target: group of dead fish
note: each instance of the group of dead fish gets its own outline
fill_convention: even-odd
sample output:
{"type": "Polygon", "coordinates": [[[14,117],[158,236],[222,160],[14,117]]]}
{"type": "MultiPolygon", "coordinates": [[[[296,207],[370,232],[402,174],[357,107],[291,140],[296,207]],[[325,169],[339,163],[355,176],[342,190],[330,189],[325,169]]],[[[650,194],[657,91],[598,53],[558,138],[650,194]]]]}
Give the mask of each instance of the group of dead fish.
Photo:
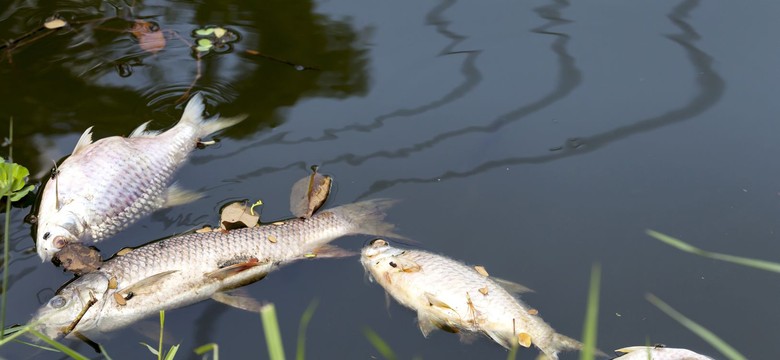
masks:
{"type": "MultiPolygon", "coordinates": [[[[556,359],[559,351],[582,349],[581,343],[558,333],[539,316],[538,312],[517,298],[522,286],[491,277],[482,266],[472,267],[444,256],[416,249],[405,249],[392,246],[385,238],[401,238],[384,219],[386,210],[396,202],[388,199],[376,199],[319,210],[329,187],[329,179],[315,172],[295,184],[291,198],[291,209],[296,218],[269,223],[182,234],[130,249],[124,249],[104,262],[86,247],[109,238],[142,217],[156,210],[198,199],[198,194],[185,191],[172,182],[173,175],[205,137],[242,121],[244,117],[203,119],[203,99],[198,93],[188,102],[180,122],[165,132],[147,130],[144,123],[127,137],[113,136],[92,142],[91,127],[84,132],[70,156],[54,168],[41,193],[35,225],[36,250],[44,261],[67,262],[78,275],[60,288],[52,298],[38,310],[31,322],[47,336],[94,336],[117,329],[158,313],[211,298],[242,309],[255,310],[257,303],[248,298],[231,294],[230,290],[258,281],[280,266],[300,259],[322,257],[341,257],[348,253],[328,244],[339,237],[360,234],[377,237],[361,250],[360,261],[370,276],[401,304],[416,311],[420,330],[426,336],[436,328],[461,334],[482,333],[506,348],[537,346],[549,359],[556,359]],[[97,265],[82,267],[71,262],[91,258],[97,258],[97,265]]],[[[621,348],[621,359],[673,356],[672,358],[709,359],[687,350],[655,347],[621,348]]]]}

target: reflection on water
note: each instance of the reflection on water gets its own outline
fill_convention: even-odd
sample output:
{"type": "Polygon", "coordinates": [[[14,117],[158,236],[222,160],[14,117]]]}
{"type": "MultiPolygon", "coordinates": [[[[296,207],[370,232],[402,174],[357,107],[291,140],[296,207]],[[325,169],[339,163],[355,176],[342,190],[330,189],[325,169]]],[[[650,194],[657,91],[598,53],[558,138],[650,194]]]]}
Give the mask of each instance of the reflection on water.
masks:
{"type": "MultiPolygon", "coordinates": [[[[334,20],[314,13],[310,1],[289,6],[283,2],[260,3],[243,1],[198,3],[193,5],[177,3],[174,10],[165,2],[139,2],[132,7],[125,4],[64,2],[57,4],[39,4],[35,7],[9,6],[3,11],[5,20],[0,25],[0,34],[14,36],[38,27],[52,14],[57,13],[71,23],[70,27],[22,47],[5,49],[5,53],[14,60],[0,63],[0,78],[4,84],[16,84],[0,88],[0,97],[14,106],[0,108],[0,117],[23,119],[17,128],[17,136],[22,139],[35,133],[57,134],[79,132],[94,124],[98,135],[115,135],[110,129],[122,128],[127,133],[145,118],[157,118],[152,127],[161,128],[170,126],[179,112],[177,102],[193,85],[193,90],[203,92],[211,105],[219,105],[222,112],[252,113],[251,119],[225,132],[226,136],[240,138],[284,121],[278,109],[293,105],[305,97],[344,97],[365,94],[368,82],[366,51],[358,47],[366,31],[356,31],[346,20],[334,20]],[[198,56],[191,46],[197,41],[194,30],[214,23],[234,31],[239,39],[230,43],[230,50],[218,53],[210,52],[198,56]],[[321,70],[302,71],[268,57],[258,56],[257,52],[315,67],[321,70]],[[164,46],[160,49],[144,49],[144,37],[160,32],[164,46]],[[142,32],[137,29],[139,22],[149,25],[142,32]],[[137,109],[135,113],[127,113],[128,108],[137,109]]],[[[17,152],[20,157],[35,158],[38,150],[27,141],[19,141],[17,152]]]]}
{"type": "MultiPolygon", "coordinates": [[[[466,171],[448,171],[435,176],[423,178],[403,178],[378,181],[371,185],[369,190],[360,195],[361,199],[399,184],[437,182],[445,179],[469,177],[493,169],[526,164],[540,164],[591,152],[628,137],[693,118],[715,105],[721,97],[725,89],[725,82],[712,67],[713,59],[707,54],[692,43],[700,37],[686,21],[690,12],[698,6],[700,0],[686,0],[674,8],[669,15],[670,20],[680,29],[680,33],[666,36],[682,47],[693,67],[692,76],[695,80],[697,92],[688,102],[679,108],[666,111],[662,114],[602,133],[583,137],[573,137],[565,141],[563,146],[553,147],[553,153],[537,156],[515,157],[488,161],[466,171]]],[[[541,107],[545,106],[572,90],[565,80],[554,92],[541,101],[501,116],[494,124],[511,121],[541,107]]],[[[552,33],[561,36],[553,47],[561,62],[561,73],[573,75],[574,84],[579,83],[579,73],[573,65],[573,59],[566,54],[564,47],[566,36],[562,34],[552,33]],[[562,66],[568,63],[565,59],[570,59],[570,66],[562,66]]],[[[557,1],[558,5],[539,9],[540,16],[555,8],[559,10],[564,1],[557,1]]],[[[406,155],[408,150],[398,150],[396,154],[406,155]]],[[[372,157],[381,156],[394,156],[383,154],[373,154],[372,157]]],[[[344,155],[348,160],[352,155],[344,155]]],[[[458,133],[470,130],[462,129],[458,133]]]]}

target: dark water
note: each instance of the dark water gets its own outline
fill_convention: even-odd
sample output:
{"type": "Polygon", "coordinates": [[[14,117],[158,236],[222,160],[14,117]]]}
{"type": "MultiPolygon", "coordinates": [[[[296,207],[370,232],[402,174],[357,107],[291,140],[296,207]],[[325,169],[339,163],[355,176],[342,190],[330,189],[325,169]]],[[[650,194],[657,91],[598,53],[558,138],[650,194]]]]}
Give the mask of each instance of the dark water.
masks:
{"type": "MultiPolygon", "coordinates": [[[[773,260],[780,259],[780,165],[775,159],[780,152],[779,91],[778,3],[766,1],[745,4],[725,1],[636,2],[502,1],[491,2],[239,1],[140,1],[131,9],[123,2],[10,0],[0,4],[0,38],[15,39],[36,28],[54,12],[80,24],[4,50],[0,72],[0,129],[15,118],[14,158],[36,173],[48,170],[51,161],[69,153],[83,129],[94,124],[96,138],[126,133],[150,118],[155,129],[173,125],[183,108],[176,102],[193,80],[198,68],[192,50],[172,32],[192,43],[194,30],[209,25],[225,26],[239,37],[222,52],[204,55],[195,89],[204,93],[212,113],[248,113],[250,119],[224,133],[220,145],[197,152],[176,178],[185,187],[209,194],[193,204],[158,212],[100,246],[104,254],[216,221],[219,206],[237,198],[263,199],[265,220],[288,217],[288,188],[315,163],[336,179],[337,190],[329,204],[341,204],[372,196],[404,199],[389,218],[424,248],[487,267],[491,274],[521,282],[537,291],[524,297],[559,332],[580,338],[591,265],[597,262],[604,267],[598,345],[604,350],[655,342],[716,356],[715,350],[644,300],[651,292],[722,337],[749,358],[780,358],[777,275],[683,254],[644,235],[647,228],[663,231],[710,250],[773,260]],[[155,55],[142,50],[130,30],[133,18],[152,21],[168,33],[166,47],[155,55]],[[317,70],[299,70],[289,64],[245,53],[250,49],[317,70]]],[[[382,289],[368,282],[356,259],[306,261],[289,266],[246,288],[253,297],[276,304],[289,357],[293,354],[300,314],[314,298],[320,302],[307,334],[308,358],[366,359],[379,356],[361,334],[365,326],[377,331],[403,359],[505,358],[505,350],[486,339],[462,345],[457,336],[438,332],[425,340],[416,328],[415,314],[392,303],[387,310],[382,289]]],[[[216,341],[224,358],[267,357],[259,317],[211,301],[167,312],[166,330],[171,343],[181,343],[180,358],[191,358],[194,347],[216,341]]],[[[69,276],[34,256],[24,209],[14,209],[8,321],[23,323],[69,276]]],[[[115,333],[103,343],[114,359],[150,355],[138,342],[149,341],[137,328],[155,328],[156,318],[144,325],[115,333]]],[[[60,358],[20,344],[0,348],[6,358],[60,358]]],[[[357,250],[370,238],[352,237],[337,241],[338,245],[357,250]]],[[[96,355],[84,345],[69,343],[84,354],[96,355]]],[[[537,352],[525,350],[520,358],[534,357],[537,352]]]]}

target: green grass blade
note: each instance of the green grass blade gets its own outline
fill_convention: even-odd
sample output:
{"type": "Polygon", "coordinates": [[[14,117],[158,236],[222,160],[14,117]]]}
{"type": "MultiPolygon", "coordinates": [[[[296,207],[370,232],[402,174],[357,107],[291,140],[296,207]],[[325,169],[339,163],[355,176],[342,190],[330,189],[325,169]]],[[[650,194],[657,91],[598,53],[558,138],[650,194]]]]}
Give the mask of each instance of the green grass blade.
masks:
{"type": "Polygon", "coordinates": [[[157,356],[158,356],[158,360],[162,360],[163,352],[163,338],[164,328],[165,314],[164,310],[160,310],[159,316],[160,322],[160,329],[159,342],[157,356]]]}
{"type": "Polygon", "coordinates": [[[729,262],[744,266],[751,267],[767,271],[780,273],[780,263],[731,255],[712,252],[700,249],[684,242],[680,240],[659,232],[652,230],[646,230],[647,234],[669,245],[686,252],[713,259],[729,262]]]}
{"type": "Polygon", "coordinates": [[[364,335],[367,339],[380,354],[384,358],[387,360],[398,360],[395,354],[388,344],[375,332],[367,327],[363,329],[364,335]]]}
{"type": "MultiPolygon", "coordinates": [[[[3,246],[3,258],[2,293],[0,296],[2,299],[0,307],[0,328],[5,329],[6,309],[7,292],[9,277],[9,248],[10,226],[11,194],[0,194],[0,196],[5,195],[6,201],[4,229],[3,246]]],[[[13,162],[12,150],[13,148],[13,118],[11,118],[9,125],[9,140],[11,144],[9,148],[8,162],[13,162]]],[[[0,341],[4,336],[4,332],[0,332],[0,341]]]]}
{"type": "Polygon", "coordinates": [[[180,345],[178,344],[171,346],[171,347],[168,352],[164,358],[166,360],[173,360],[178,350],[180,345]]]}
{"type": "Polygon", "coordinates": [[[517,343],[513,341],[512,346],[508,353],[507,360],[515,360],[516,358],[519,347],[517,343]]]}
{"type": "Polygon", "coordinates": [[[28,331],[48,344],[72,358],[78,360],[89,360],[89,358],[85,357],[74,350],[43,334],[33,329],[29,329],[28,331]]]}
{"type": "Polygon", "coordinates": [[[14,342],[20,343],[28,346],[37,348],[48,351],[54,352],[58,352],[60,351],[54,348],[41,345],[21,340],[15,339],[14,338],[14,342]]]}
{"type": "Polygon", "coordinates": [[[140,342],[138,343],[144,346],[154,355],[159,357],[159,354],[158,349],[155,348],[148,344],[143,342],[140,342]]]}
{"type": "Polygon", "coordinates": [[[102,344],[98,344],[99,349],[105,360],[112,360],[112,359],[108,354],[106,350],[103,346],[102,344]]]}
{"type": "Polygon", "coordinates": [[[214,343],[211,343],[200,346],[193,351],[198,355],[202,355],[210,351],[213,351],[213,360],[219,360],[219,353],[218,344],[214,343]]]}
{"type": "Polygon", "coordinates": [[[32,329],[32,325],[28,325],[20,327],[14,327],[10,329],[6,329],[2,332],[5,336],[0,342],[0,347],[9,342],[26,333],[32,329]],[[8,330],[12,330],[16,332],[10,333],[12,332],[8,330]]]}
{"type": "Polygon", "coordinates": [[[318,305],[318,300],[314,298],[308,306],[302,315],[300,320],[297,343],[296,360],[305,360],[305,353],[306,331],[311,320],[318,305]]]}
{"type": "Polygon", "coordinates": [[[746,357],[741,354],[736,350],[712,332],[695,322],[686,317],[682,314],[674,309],[659,298],[652,294],[646,294],[646,299],[662,311],[684,326],[707,342],[727,358],[733,360],[746,360],[746,357]]]}
{"type": "Polygon", "coordinates": [[[580,360],[591,360],[595,359],[597,336],[598,321],[599,301],[600,290],[601,270],[600,264],[597,263],[592,265],[585,322],[583,328],[583,348],[580,354],[580,360]]]}
{"type": "Polygon", "coordinates": [[[274,305],[272,304],[267,304],[262,307],[260,311],[268,349],[270,360],[283,360],[285,359],[283,346],[277,318],[274,305]]]}

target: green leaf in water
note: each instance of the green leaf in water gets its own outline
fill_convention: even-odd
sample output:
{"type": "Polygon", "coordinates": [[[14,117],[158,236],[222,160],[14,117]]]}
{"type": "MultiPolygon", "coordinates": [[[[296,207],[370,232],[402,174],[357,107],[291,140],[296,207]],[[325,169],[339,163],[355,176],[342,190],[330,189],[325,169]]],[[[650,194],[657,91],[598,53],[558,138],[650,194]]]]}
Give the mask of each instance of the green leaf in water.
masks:
{"type": "Polygon", "coordinates": [[[724,261],[755,268],[767,271],[780,273],[780,263],[731,255],[712,252],[700,249],[684,242],[680,240],[659,232],[652,230],[646,230],[647,234],[669,245],[686,252],[713,259],[717,260],[724,261]]]}
{"type": "Polygon", "coordinates": [[[8,196],[12,202],[17,201],[23,197],[34,188],[34,185],[25,186],[30,171],[25,167],[14,163],[7,162],[2,158],[0,156],[0,196],[8,196]]]}
{"type": "Polygon", "coordinates": [[[387,360],[396,360],[397,358],[395,354],[388,344],[375,332],[371,328],[366,327],[363,332],[368,341],[369,341],[380,354],[383,357],[387,360]]]}
{"type": "Polygon", "coordinates": [[[720,352],[727,358],[733,360],[746,360],[746,357],[741,354],[736,350],[712,332],[704,327],[686,317],[664,302],[659,298],[652,294],[647,294],[646,299],[665,313],[703,339],[720,352]]]}
{"type": "Polygon", "coordinates": [[[206,28],[204,29],[197,29],[195,32],[196,35],[201,36],[207,36],[213,34],[215,30],[214,28],[206,28]]]}
{"type": "Polygon", "coordinates": [[[194,352],[198,355],[202,355],[208,352],[212,351],[213,353],[213,360],[219,360],[219,351],[218,344],[214,343],[210,343],[201,346],[195,349],[194,352]]]}

